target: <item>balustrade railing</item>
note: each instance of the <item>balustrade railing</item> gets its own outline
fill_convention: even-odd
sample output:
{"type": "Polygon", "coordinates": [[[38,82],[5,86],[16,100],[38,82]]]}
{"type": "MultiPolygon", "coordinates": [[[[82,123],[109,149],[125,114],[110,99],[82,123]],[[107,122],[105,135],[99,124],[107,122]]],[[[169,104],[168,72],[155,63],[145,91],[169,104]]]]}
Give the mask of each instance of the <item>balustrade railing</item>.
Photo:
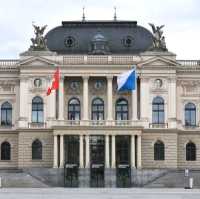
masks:
{"type": "Polygon", "coordinates": [[[112,56],[106,55],[97,55],[99,56],[93,55],[74,55],[72,56],[63,56],[63,64],[65,65],[72,64],[76,65],[81,64],[87,64],[89,65],[94,64],[98,65],[105,64],[133,64],[142,60],[137,56],[132,56],[116,55],[112,56]]]}
{"type": "Polygon", "coordinates": [[[60,126],[142,126],[141,121],[124,120],[66,120],[64,121],[54,121],[53,125],[60,126]]]}
{"type": "Polygon", "coordinates": [[[18,59],[0,59],[0,66],[12,66],[16,65],[19,61],[18,59]]]}
{"type": "Polygon", "coordinates": [[[182,66],[200,66],[200,60],[177,60],[178,63],[182,66]]]}
{"type": "Polygon", "coordinates": [[[168,123],[149,123],[149,128],[168,128],[168,123]]]}
{"type": "Polygon", "coordinates": [[[45,123],[40,122],[42,123],[33,122],[29,122],[31,123],[28,123],[28,128],[46,128],[47,126],[48,125],[44,122],[45,123]]]}

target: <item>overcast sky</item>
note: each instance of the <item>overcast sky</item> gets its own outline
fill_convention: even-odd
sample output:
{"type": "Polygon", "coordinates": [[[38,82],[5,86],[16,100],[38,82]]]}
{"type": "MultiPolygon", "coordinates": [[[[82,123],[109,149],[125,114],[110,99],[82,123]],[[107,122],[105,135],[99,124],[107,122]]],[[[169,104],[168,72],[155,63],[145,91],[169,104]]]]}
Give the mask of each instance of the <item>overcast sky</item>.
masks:
{"type": "Polygon", "coordinates": [[[166,39],[167,47],[170,51],[176,53],[178,59],[200,59],[200,0],[0,0],[0,59],[11,58],[18,58],[18,54],[28,49],[31,43],[30,38],[34,36],[32,25],[33,20],[38,25],[48,25],[46,32],[47,31],[56,26],[60,25],[63,20],[81,20],[82,14],[82,7],[85,6],[86,20],[109,20],[113,19],[115,5],[117,8],[117,18],[120,20],[136,20],[140,26],[141,25],[151,30],[150,26],[147,24],[150,22],[156,25],[165,25],[164,29],[164,35],[166,39]]]}

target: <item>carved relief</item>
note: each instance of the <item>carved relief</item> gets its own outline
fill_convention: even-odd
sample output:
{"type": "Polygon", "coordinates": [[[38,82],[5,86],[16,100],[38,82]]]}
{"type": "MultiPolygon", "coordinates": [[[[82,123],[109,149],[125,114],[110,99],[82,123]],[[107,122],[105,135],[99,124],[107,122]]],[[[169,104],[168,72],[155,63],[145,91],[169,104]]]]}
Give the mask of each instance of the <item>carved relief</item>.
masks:
{"type": "Polygon", "coordinates": [[[184,96],[199,96],[200,90],[200,81],[198,80],[179,80],[178,83],[179,87],[180,85],[182,89],[182,91],[181,95],[184,96]]]}
{"type": "Polygon", "coordinates": [[[14,93],[15,91],[15,85],[17,84],[16,81],[8,80],[1,80],[0,83],[0,92],[3,93],[3,92],[8,93],[14,93]]]}
{"type": "Polygon", "coordinates": [[[67,94],[68,95],[79,95],[83,92],[81,92],[82,88],[82,84],[80,80],[81,79],[72,79],[69,81],[65,81],[64,88],[65,86],[65,90],[67,94]]]}
{"type": "Polygon", "coordinates": [[[45,84],[44,86],[44,82],[45,82],[43,78],[39,77],[33,77],[35,78],[31,78],[29,84],[29,90],[32,92],[36,92],[40,91],[38,92],[42,91],[43,92],[46,88],[45,84]]]}
{"type": "Polygon", "coordinates": [[[154,78],[156,79],[152,79],[151,82],[151,92],[156,93],[160,92],[159,93],[167,92],[167,87],[166,80],[161,78],[154,78]]]}
{"type": "Polygon", "coordinates": [[[101,94],[102,95],[106,94],[106,81],[103,79],[92,79],[91,81],[90,79],[89,86],[90,90],[92,95],[97,95],[101,94]]]}

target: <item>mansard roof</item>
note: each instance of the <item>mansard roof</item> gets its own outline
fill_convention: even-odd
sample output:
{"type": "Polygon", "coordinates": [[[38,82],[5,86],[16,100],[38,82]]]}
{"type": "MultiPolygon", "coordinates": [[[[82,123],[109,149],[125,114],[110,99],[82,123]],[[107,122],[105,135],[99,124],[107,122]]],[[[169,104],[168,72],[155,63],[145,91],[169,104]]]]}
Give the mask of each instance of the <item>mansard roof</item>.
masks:
{"type": "Polygon", "coordinates": [[[116,21],[63,21],[61,26],[56,27],[49,31],[46,35],[48,49],[55,52],[59,54],[92,54],[90,52],[93,39],[94,39],[95,35],[100,34],[108,41],[109,54],[136,54],[148,50],[152,45],[152,35],[150,31],[143,27],[138,25],[136,21],[116,21]]]}

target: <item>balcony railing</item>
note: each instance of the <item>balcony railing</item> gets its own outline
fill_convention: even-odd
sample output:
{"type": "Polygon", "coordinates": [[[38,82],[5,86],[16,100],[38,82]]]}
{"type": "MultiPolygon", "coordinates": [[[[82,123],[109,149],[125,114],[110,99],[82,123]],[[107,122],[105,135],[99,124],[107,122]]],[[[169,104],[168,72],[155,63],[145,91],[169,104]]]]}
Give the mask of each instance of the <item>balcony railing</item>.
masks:
{"type": "Polygon", "coordinates": [[[168,128],[168,123],[149,123],[149,128],[168,128]]]}
{"type": "Polygon", "coordinates": [[[186,129],[194,129],[199,128],[199,125],[184,125],[182,126],[186,129]]]}
{"type": "Polygon", "coordinates": [[[31,122],[33,123],[28,123],[28,128],[46,128],[47,126],[47,124],[45,122],[43,123],[31,122]]]}
{"type": "Polygon", "coordinates": [[[0,125],[0,129],[11,129],[15,126],[12,124],[10,125],[0,125]]]}
{"type": "Polygon", "coordinates": [[[15,59],[11,60],[8,60],[4,59],[6,60],[0,59],[0,69],[16,69],[17,67],[17,63],[18,65],[19,60],[15,59]]]}
{"type": "Polygon", "coordinates": [[[142,125],[141,121],[124,120],[71,120],[59,121],[55,120],[52,125],[55,126],[142,126],[142,125]]]}

